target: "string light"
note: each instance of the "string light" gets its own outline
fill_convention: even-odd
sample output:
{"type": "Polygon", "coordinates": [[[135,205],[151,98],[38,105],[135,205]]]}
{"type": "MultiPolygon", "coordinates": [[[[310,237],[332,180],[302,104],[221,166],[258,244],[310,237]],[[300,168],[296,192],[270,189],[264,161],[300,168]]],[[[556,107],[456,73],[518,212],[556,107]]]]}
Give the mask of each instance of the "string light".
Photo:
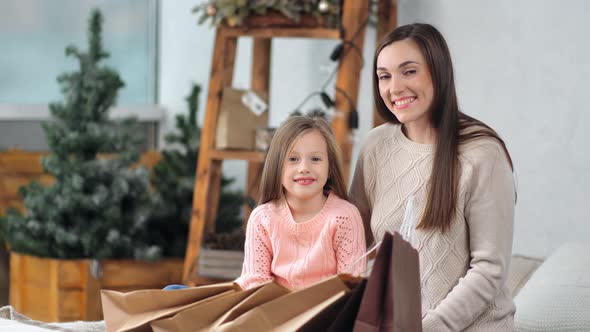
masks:
{"type": "Polygon", "coordinates": [[[361,67],[365,66],[364,65],[364,59],[362,53],[360,49],[357,45],[350,41],[344,41],[338,44],[337,44],[330,55],[330,60],[335,61],[339,60],[340,59],[342,55],[344,50],[344,46],[346,45],[350,46],[350,48],[355,50],[360,58],[361,60],[361,67]]]}
{"type": "MultiPolygon", "coordinates": [[[[369,20],[369,15],[357,29],[350,40],[344,40],[335,46],[330,55],[330,60],[335,61],[340,60],[350,49],[354,49],[360,58],[361,62],[361,68],[364,64],[364,58],[361,50],[354,42],[360,32],[367,24],[369,20]]],[[[291,114],[293,115],[298,114],[298,115],[302,114],[301,109],[312,97],[319,95],[324,105],[329,109],[333,107],[335,103],[329,95],[325,91],[328,84],[332,81],[340,66],[341,62],[339,62],[321,86],[320,91],[311,92],[294,110],[291,114]]],[[[350,109],[348,121],[348,126],[351,131],[351,140],[354,141],[359,124],[359,117],[356,108],[349,95],[342,89],[338,87],[335,87],[336,91],[342,93],[349,103],[350,109]]]]}

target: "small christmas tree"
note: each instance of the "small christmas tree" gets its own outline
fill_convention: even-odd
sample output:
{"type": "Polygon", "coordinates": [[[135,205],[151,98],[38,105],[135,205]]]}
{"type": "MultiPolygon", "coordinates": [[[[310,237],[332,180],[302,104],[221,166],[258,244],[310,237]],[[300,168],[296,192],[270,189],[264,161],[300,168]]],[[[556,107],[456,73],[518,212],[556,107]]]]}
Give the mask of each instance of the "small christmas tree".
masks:
{"type": "Polygon", "coordinates": [[[130,168],[139,158],[139,139],[133,134],[137,124],[136,120],[130,119],[115,122],[108,119],[108,111],[115,102],[118,90],[125,85],[115,71],[100,63],[109,56],[102,46],[101,38],[102,16],[97,9],[90,14],[89,27],[89,48],[86,54],[72,46],[66,47],[66,55],[75,57],[79,62],[79,71],[63,74],[58,78],[65,101],[49,105],[53,120],[43,124],[51,154],[43,159],[44,170],[54,176],[55,182],[46,188],[34,182],[21,190],[27,212],[24,216],[14,211],[9,212],[2,224],[3,235],[14,251],[37,256],[60,258],[128,258],[153,259],[161,257],[162,248],[151,244],[146,224],[152,205],[149,189],[149,173],[143,168],[130,168]]]}
{"type": "MultiPolygon", "coordinates": [[[[191,92],[186,99],[188,107],[188,117],[182,114],[176,115],[176,127],[177,131],[169,134],[164,138],[171,148],[161,151],[162,158],[154,168],[152,180],[156,195],[156,207],[149,223],[151,229],[159,229],[163,231],[151,234],[154,236],[153,242],[165,247],[164,256],[184,256],[188,237],[188,227],[191,217],[195,170],[197,165],[200,141],[200,129],[197,122],[198,100],[201,89],[199,85],[193,85],[191,92]]],[[[240,216],[242,206],[244,202],[243,194],[239,191],[227,188],[235,181],[222,175],[220,195],[216,221],[216,233],[227,233],[239,228],[242,222],[240,216]]]]}

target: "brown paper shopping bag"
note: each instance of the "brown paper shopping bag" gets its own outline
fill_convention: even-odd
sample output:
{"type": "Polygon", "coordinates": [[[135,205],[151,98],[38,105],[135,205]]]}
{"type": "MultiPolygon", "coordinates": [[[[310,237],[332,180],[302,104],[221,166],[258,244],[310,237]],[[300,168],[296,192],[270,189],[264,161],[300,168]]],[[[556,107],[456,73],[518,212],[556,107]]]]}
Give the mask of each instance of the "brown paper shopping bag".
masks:
{"type": "Polygon", "coordinates": [[[267,331],[272,330],[291,331],[295,331],[301,328],[317,315],[323,312],[339,301],[358,283],[359,279],[346,275],[338,275],[326,279],[304,289],[295,291],[254,308],[229,323],[221,325],[217,331],[267,331]]]}
{"type": "Polygon", "coordinates": [[[301,332],[306,332],[327,331],[333,322],[339,314],[347,302],[351,295],[351,292],[346,291],[342,291],[318,305],[311,308],[300,315],[299,315],[294,319],[290,320],[288,324],[281,325],[289,329],[292,322],[296,322],[298,324],[291,330],[301,332]],[[298,321],[307,321],[303,325],[298,321]]]}
{"type": "Polygon", "coordinates": [[[269,300],[285,294],[289,292],[287,289],[274,283],[269,283],[248,290],[244,290],[226,294],[210,301],[203,301],[181,311],[171,317],[151,322],[151,326],[154,332],[187,332],[210,331],[216,324],[219,325],[219,320],[228,319],[228,313],[233,312],[238,308],[243,307],[243,303],[253,299],[264,300],[264,298],[269,300]]]}
{"type": "Polygon", "coordinates": [[[366,285],[366,279],[363,279],[359,285],[353,290],[352,290],[350,295],[347,299],[343,306],[339,311],[336,317],[330,320],[330,323],[327,329],[322,329],[331,332],[343,332],[352,331],[360,306],[366,285]]]}
{"type": "Polygon", "coordinates": [[[230,282],[177,290],[140,290],[127,293],[105,290],[101,291],[102,308],[107,332],[140,331],[151,331],[149,324],[151,321],[172,315],[201,301],[210,300],[225,293],[237,292],[236,286],[230,282]]]}
{"type": "Polygon", "coordinates": [[[214,330],[218,327],[233,321],[243,314],[256,307],[273,300],[279,297],[291,293],[288,289],[274,282],[270,282],[257,289],[252,295],[245,299],[222,316],[210,326],[214,330]]]}
{"type": "Polygon", "coordinates": [[[421,311],[421,300],[419,262],[418,252],[396,232],[392,235],[386,232],[376,256],[371,273],[368,279],[354,327],[353,331],[358,332],[389,331],[404,332],[422,332],[421,311]]]}

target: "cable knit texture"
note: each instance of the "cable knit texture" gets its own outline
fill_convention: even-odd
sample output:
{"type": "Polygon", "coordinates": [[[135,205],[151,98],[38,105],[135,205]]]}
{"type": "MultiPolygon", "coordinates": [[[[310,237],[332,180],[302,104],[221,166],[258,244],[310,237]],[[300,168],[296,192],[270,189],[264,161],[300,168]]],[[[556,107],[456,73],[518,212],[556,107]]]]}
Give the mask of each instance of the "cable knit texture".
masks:
{"type": "Polygon", "coordinates": [[[356,207],[331,192],[319,213],[310,220],[300,223],[295,222],[285,200],[263,204],[252,210],[247,226],[244,261],[242,274],[236,281],[244,290],[274,279],[280,284],[291,289],[301,289],[338,273],[350,273],[358,276],[365,270],[366,262],[362,257],[365,251],[365,237],[362,220],[356,207]]]}
{"type": "MultiPolygon", "coordinates": [[[[513,331],[515,307],[506,285],[512,245],[515,193],[511,168],[499,143],[489,138],[481,138],[459,147],[460,171],[460,181],[456,213],[449,231],[443,233],[437,230],[416,230],[413,243],[419,252],[421,280],[423,331],[513,331]]],[[[365,224],[368,243],[382,238],[385,231],[400,231],[408,199],[414,197],[414,206],[419,216],[423,214],[426,203],[428,186],[434,154],[434,146],[412,142],[403,133],[400,125],[385,124],[372,130],[365,141],[358,158],[350,195],[351,201],[358,207],[365,224]]]]}

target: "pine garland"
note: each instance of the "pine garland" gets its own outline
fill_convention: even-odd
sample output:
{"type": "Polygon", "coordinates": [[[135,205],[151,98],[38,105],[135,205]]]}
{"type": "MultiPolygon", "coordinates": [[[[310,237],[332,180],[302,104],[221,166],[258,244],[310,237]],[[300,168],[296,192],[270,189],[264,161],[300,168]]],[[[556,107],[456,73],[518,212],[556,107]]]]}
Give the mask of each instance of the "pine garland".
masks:
{"type": "Polygon", "coordinates": [[[341,5],[341,0],[210,0],[194,7],[193,12],[202,14],[197,23],[202,24],[210,19],[212,27],[223,24],[231,26],[238,26],[242,25],[245,19],[252,15],[265,15],[273,10],[281,13],[286,17],[296,22],[300,20],[302,15],[310,14],[316,18],[321,25],[325,26],[336,27],[339,23],[339,17],[341,5]]]}

